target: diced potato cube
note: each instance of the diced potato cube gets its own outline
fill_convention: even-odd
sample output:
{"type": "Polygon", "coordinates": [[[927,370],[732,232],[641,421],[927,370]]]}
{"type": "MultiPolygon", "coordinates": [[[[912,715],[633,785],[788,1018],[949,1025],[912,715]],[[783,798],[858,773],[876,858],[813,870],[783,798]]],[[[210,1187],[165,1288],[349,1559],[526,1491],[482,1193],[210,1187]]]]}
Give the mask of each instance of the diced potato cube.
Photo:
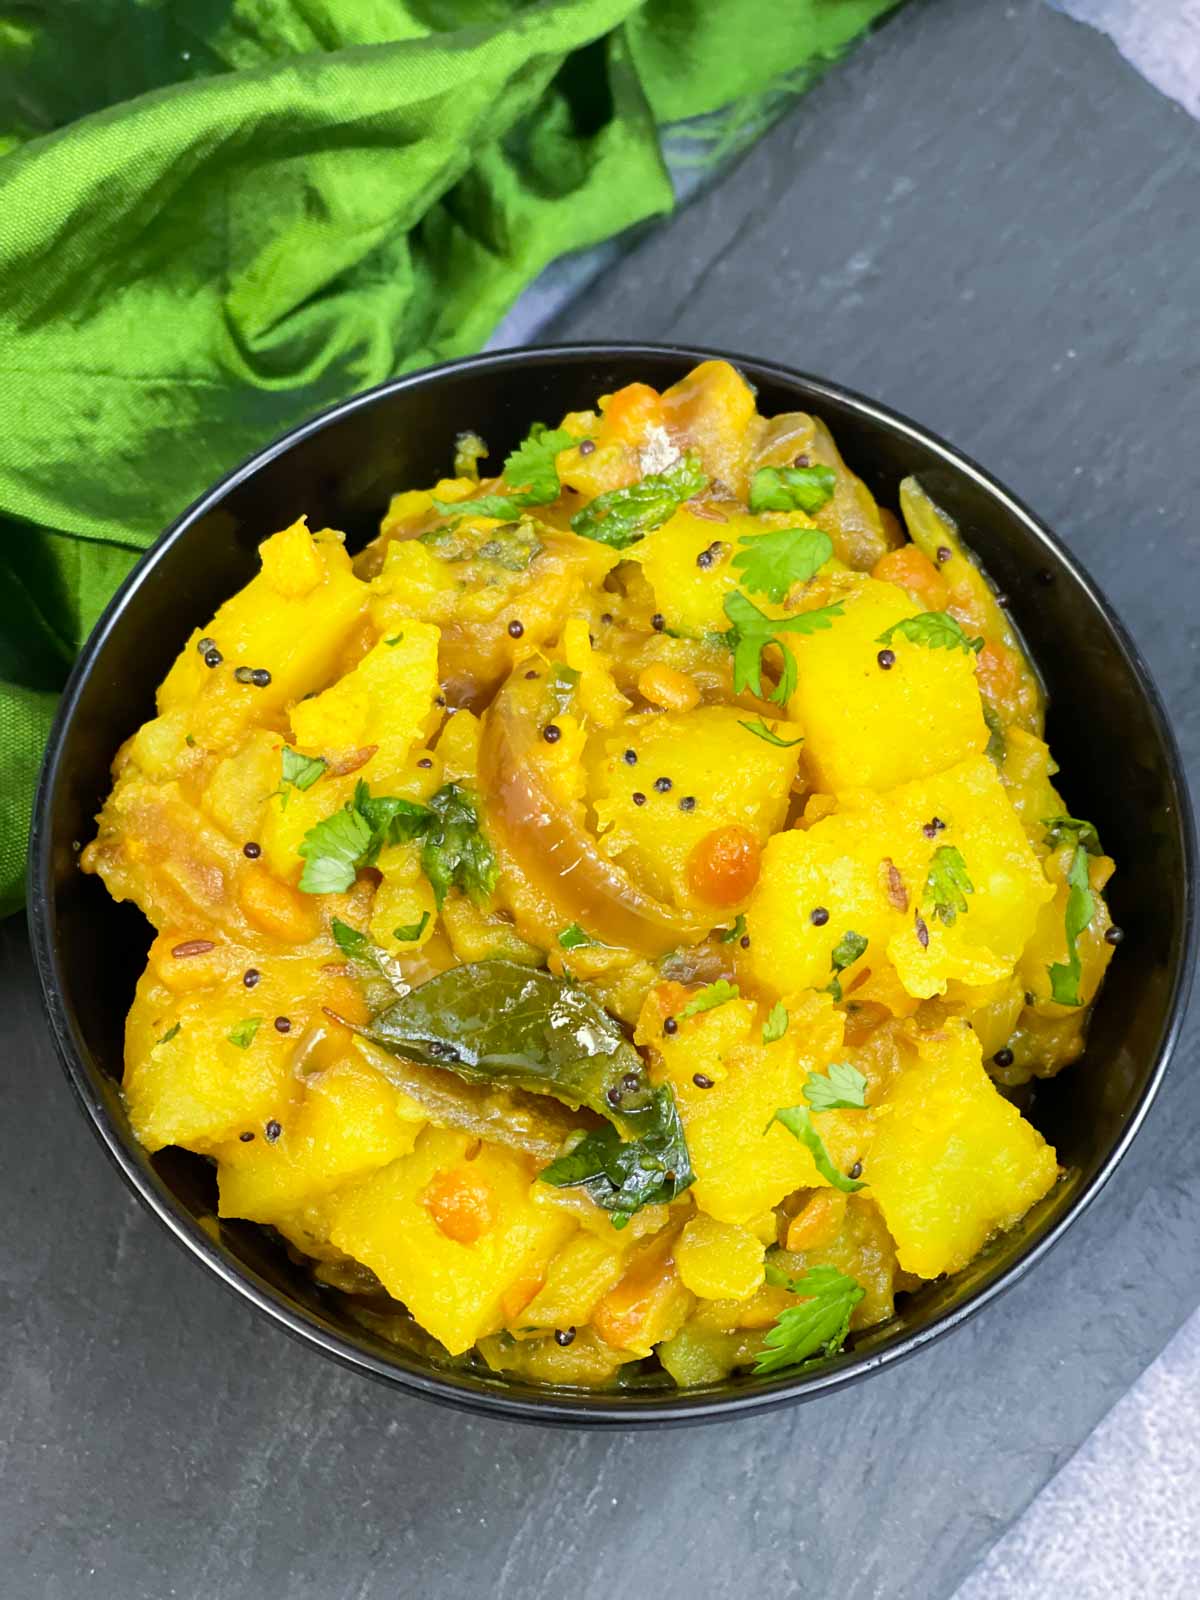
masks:
{"type": "MultiPolygon", "coordinates": [[[[803,1104],[803,1087],[809,1071],[824,1071],[840,1055],[843,1021],[827,995],[802,995],[792,1004],[790,1026],[783,1038],[767,1046],[761,1043],[762,1013],[744,997],[680,1021],[675,1034],[662,1033],[662,990],[649,996],[636,1038],[654,1049],[662,1065],[655,1075],[672,1083],[697,1180],[692,1190],[698,1209],[721,1221],[748,1227],[795,1188],[825,1185],[807,1148],[778,1123],[770,1124],[776,1109],[803,1104]],[[713,1086],[697,1085],[697,1074],[713,1086]]],[[[845,1172],[862,1156],[870,1132],[865,1111],[833,1111],[820,1115],[820,1131],[833,1162],[845,1172]]],[[[675,1001],[681,1006],[688,994],[676,987],[675,1001]]]]}
{"type": "Polygon", "coordinates": [[[425,944],[435,931],[437,912],[432,887],[421,869],[421,845],[415,841],[386,847],[381,853],[377,865],[383,876],[375,894],[371,909],[370,936],[375,943],[394,954],[411,953],[425,944]],[[399,938],[397,929],[405,935],[399,938]]]}
{"type": "Polygon", "coordinates": [[[272,1223],[311,1204],[347,1182],[358,1179],[409,1153],[427,1119],[423,1108],[389,1083],[380,1073],[354,1055],[306,1081],[302,1098],[282,1122],[282,1131],[274,1143],[258,1133],[252,1142],[235,1140],[218,1150],[221,1215],[272,1223]]]}
{"type": "Polygon", "coordinates": [[[198,738],[209,724],[219,740],[232,743],[239,729],[282,710],[288,702],[324,685],[334,674],[341,650],[365,609],[369,591],[354,575],[339,535],[328,531],[312,537],[302,522],[275,535],[261,546],[264,570],[222,605],[210,623],[194,631],[159,689],[158,705],[161,712],[195,701],[193,730],[198,738]],[[264,686],[237,683],[233,675],[238,666],[269,671],[271,680],[264,686]],[[197,646],[202,638],[212,639],[223,660],[211,669],[197,646]],[[282,589],[284,570],[297,572],[290,594],[282,589]],[[321,577],[315,585],[308,586],[313,562],[320,563],[321,577]]]}
{"type": "Polygon", "coordinates": [[[581,616],[568,619],[563,630],[561,646],[567,665],[579,674],[574,701],[582,712],[602,728],[612,726],[629,708],[630,703],[617,688],[613,679],[610,659],[594,649],[591,642],[587,620],[581,616]]]}
{"type": "Polygon", "coordinates": [[[923,999],[943,992],[950,978],[974,985],[994,982],[1010,972],[1034,930],[1039,910],[1054,894],[989,759],[979,755],[950,770],[879,795],[862,791],[840,795],[841,809],[805,828],[774,836],[766,846],[758,884],[745,914],[752,944],[743,961],[758,983],[776,994],[830,983],[834,949],[851,930],[869,940],[866,954],[840,977],[847,993],[860,973],[891,963],[907,993],[923,999]],[[936,915],[926,885],[937,850],[958,849],[973,889],[949,926],[936,915]],[[812,919],[816,910],[828,911],[828,918],[812,919]],[[925,943],[915,917],[920,910],[925,943]]]}
{"type": "Polygon", "coordinates": [[[622,1278],[632,1241],[627,1240],[625,1231],[614,1230],[609,1223],[606,1235],[583,1230],[571,1235],[549,1265],[544,1285],[519,1314],[517,1321],[522,1328],[565,1329],[587,1323],[596,1304],[622,1278]]]}
{"type": "Polygon", "coordinates": [[[429,1128],[421,1135],[412,1153],[341,1193],[330,1203],[331,1243],[373,1270],[391,1294],[403,1301],[421,1324],[453,1354],[463,1353],[479,1338],[500,1328],[506,1320],[504,1298],[510,1290],[539,1272],[575,1226],[564,1214],[533,1205],[530,1193],[533,1172],[525,1159],[502,1147],[483,1144],[471,1161],[468,1153],[479,1145],[471,1136],[454,1130],[429,1128]],[[493,1195],[493,1224],[470,1244],[457,1241],[440,1228],[425,1198],[438,1175],[468,1163],[493,1195]]]}
{"type": "Polygon", "coordinates": [[[225,757],[217,763],[201,795],[201,807],[230,838],[240,844],[258,838],[258,824],[266,800],[279,785],[281,736],[264,730],[251,730],[237,753],[225,757]]]}
{"type": "Polygon", "coordinates": [[[701,1298],[739,1301],[749,1298],[764,1281],[763,1243],[748,1229],[701,1215],[687,1223],[675,1249],[675,1259],[680,1278],[686,1287],[701,1298]]]}
{"type": "Polygon", "coordinates": [[[748,514],[731,516],[723,523],[697,515],[684,504],[667,522],[647,535],[627,552],[629,559],[638,561],[652,588],[657,609],[671,631],[695,637],[727,630],[730,625],[723,608],[724,598],[738,585],[738,572],[731,564],[739,536],[759,534],[767,530],[768,521],[748,514]],[[712,557],[701,564],[697,560],[708,553],[712,557]]]}
{"type": "Polygon", "coordinates": [[[818,789],[829,792],[853,788],[885,789],[947,768],[984,749],[989,738],[975,676],[975,656],[960,649],[933,649],[893,636],[894,667],[886,671],[878,664],[879,638],[891,625],[918,612],[908,595],[892,584],[856,577],[831,590],[830,599],[842,602],[845,612],[829,628],[806,636],[788,635],[787,642],[797,661],[798,685],[788,704],[789,715],[805,729],[804,759],[818,789]]]}
{"type": "Polygon", "coordinates": [[[864,1176],[895,1240],[901,1268],[927,1279],[959,1270],[972,1259],[992,1234],[1011,1227],[1054,1186],[1058,1171],[1055,1152],[992,1084],[982,1065],[979,1042],[969,1027],[957,1019],[949,1019],[938,1034],[918,1039],[919,1063],[902,1075],[875,1113],[876,1135],[865,1162],[864,1176]]]}
{"type": "Polygon", "coordinates": [[[603,756],[592,776],[591,791],[602,845],[606,852],[640,873],[656,895],[688,905],[697,903],[688,883],[688,858],[699,843],[716,829],[737,824],[764,841],[785,817],[798,757],[797,748],[778,748],[750,734],[742,725],[746,714],[731,706],[709,706],[682,713],[649,713],[625,719],[605,743],[603,756]],[[636,763],[627,761],[628,750],[636,755],[636,763]],[[669,783],[664,792],[655,786],[661,781],[669,783]]]}
{"type": "Polygon", "coordinates": [[[392,634],[380,640],[354,668],[329,689],[292,707],[289,720],[298,746],[315,751],[356,749],[373,745],[407,749],[428,733],[438,688],[438,628],[425,623],[406,621],[392,634]]]}

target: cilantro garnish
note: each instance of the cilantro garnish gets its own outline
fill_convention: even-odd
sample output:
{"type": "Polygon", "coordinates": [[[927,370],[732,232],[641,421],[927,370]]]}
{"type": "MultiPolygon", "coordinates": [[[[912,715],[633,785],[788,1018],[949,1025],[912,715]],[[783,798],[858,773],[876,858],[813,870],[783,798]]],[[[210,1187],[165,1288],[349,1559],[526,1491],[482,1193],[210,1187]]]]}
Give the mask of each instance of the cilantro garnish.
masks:
{"type": "Polygon", "coordinates": [[[1089,855],[1097,856],[1103,853],[1096,827],[1089,822],[1063,815],[1044,819],[1043,825],[1047,831],[1043,842],[1053,849],[1069,842],[1083,847],[1089,855]]]}
{"type": "Polygon", "coordinates": [[[815,528],[790,528],[742,537],[739,541],[741,547],[732,560],[732,566],[741,569],[741,583],[749,592],[765,594],[772,602],[780,603],[794,584],[808,581],[833,554],[833,545],[827,534],[815,528]]]}
{"type": "Polygon", "coordinates": [[[579,671],[559,662],[546,677],[546,691],[559,715],[567,713],[572,703],[581,675],[579,671]]]}
{"type": "Polygon", "coordinates": [[[794,747],[804,742],[803,736],[789,740],[781,737],[767,725],[764,719],[759,718],[757,722],[738,722],[740,726],[769,744],[781,748],[789,748],[794,747]]]}
{"type": "Polygon", "coordinates": [[[836,473],[828,467],[819,465],[797,468],[762,468],[755,472],[750,489],[749,508],[751,512],[802,510],[807,514],[815,513],[831,499],[836,486],[836,473]]]}
{"type": "Polygon", "coordinates": [[[468,430],[460,433],[456,436],[453,468],[454,476],[458,478],[470,478],[478,483],[480,475],[478,461],[489,454],[489,449],[485,441],[476,432],[468,430]]]}
{"type": "Polygon", "coordinates": [[[730,927],[721,931],[720,936],[720,942],[731,943],[744,937],[746,933],[746,922],[744,914],[739,913],[736,918],[734,924],[730,927]]]}
{"type": "Polygon", "coordinates": [[[403,641],[404,636],[403,631],[386,639],[385,644],[390,647],[394,647],[403,641]]]}
{"type": "Polygon", "coordinates": [[[352,886],[358,869],[375,861],[382,846],[422,838],[421,867],[431,885],[439,911],[451,886],[458,886],[477,901],[487,897],[495,885],[497,870],[493,851],[480,828],[475,800],[469,791],[453,782],[442,786],[425,806],[399,797],[372,796],[366,783],[360,781],[348,805],[308,830],[298,852],[306,860],[299,887],[307,893],[343,893],[352,886]]]}
{"type": "Polygon", "coordinates": [[[865,1291],[855,1280],[829,1265],[814,1266],[794,1280],[768,1261],[766,1268],[766,1281],[801,1297],[801,1303],[785,1309],[765,1336],[764,1345],[754,1368],[756,1374],[774,1373],[800,1364],[814,1357],[831,1357],[839,1352],[848,1334],[850,1318],[855,1306],[863,1299],[865,1291]]]}
{"type": "Polygon", "coordinates": [[[589,1133],[571,1151],[555,1160],[539,1174],[541,1180],[557,1187],[581,1186],[596,1204],[611,1213],[612,1226],[617,1229],[625,1227],[631,1216],[645,1205],[670,1202],[690,1186],[695,1178],[684,1131],[670,1086],[663,1084],[653,1091],[651,1130],[635,1140],[624,1142],[611,1124],[589,1133]]]}
{"type": "Polygon", "coordinates": [[[561,488],[556,465],[557,454],[578,442],[565,430],[550,430],[538,422],[518,447],[505,459],[503,477],[510,491],[457,502],[433,501],[440,514],[457,518],[467,515],[490,517],[505,521],[517,518],[524,507],[549,503],[558,498],[561,488]]]}
{"type": "Polygon", "coordinates": [[[953,925],[959,913],[966,913],[968,909],[966,896],[975,892],[973,883],[968,875],[963,857],[955,845],[940,846],[932,857],[924,889],[923,902],[947,926],[953,925]]]}
{"type": "Polygon", "coordinates": [[[286,808],[290,789],[306,790],[313,786],[325,772],[327,764],[323,758],[304,756],[286,743],[281,750],[281,788],[275,792],[281,796],[281,809],[286,808]]]}
{"type": "Polygon", "coordinates": [[[159,1046],[167,1044],[177,1037],[181,1030],[181,1024],[178,1020],[174,1025],[167,1030],[156,1042],[155,1049],[159,1046]]]}
{"type": "Polygon", "coordinates": [[[683,1020],[703,1012],[713,1009],[739,997],[740,991],[738,985],[722,978],[700,989],[676,1014],[676,1020],[683,1020]]]}
{"type": "Polygon", "coordinates": [[[253,1041],[262,1023],[262,1017],[250,1017],[239,1022],[230,1031],[227,1036],[228,1041],[240,1049],[247,1049],[253,1041]]]}
{"type": "Polygon", "coordinates": [[[834,618],[842,615],[843,606],[837,603],[784,618],[771,618],[764,614],[738,589],[724,597],[723,608],[733,627],[722,636],[734,653],[733,678],[735,695],[749,690],[761,698],[763,694],[761,678],[763,652],[770,645],[778,646],[782,659],[782,670],[779,683],[769,698],[777,704],[784,704],[796,686],[797,677],[795,662],[779,635],[792,632],[804,636],[830,628],[834,618]]]}
{"type": "Polygon", "coordinates": [[[848,1063],[831,1063],[825,1074],[809,1072],[802,1091],[805,1100],[814,1111],[841,1109],[864,1109],[867,1080],[864,1075],[848,1063]]]}
{"type": "Polygon", "coordinates": [[[397,926],[393,931],[393,937],[400,942],[414,942],[420,938],[429,922],[430,918],[428,911],[424,911],[417,923],[397,926]]]}
{"type": "Polygon", "coordinates": [[[1090,923],[1095,910],[1095,900],[1090,888],[1087,847],[1081,836],[1075,848],[1066,879],[1069,889],[1065,917],[1065,928],[1068,959],[1066,963],[1053,963],[1048,968],[1053,1001],[1068,1006],[1079,1006],[1081,1002],[1080,988],[1082,969],[1077,943],[1079,937],[1090,923]]]}
{"type": "Polygon", "coordinates": [[[902,619],[884,631],[875,641],[882,645],[890,645],[896,635],[910,642],[931,649],[961,649],[968,653],[978,653],[984,646],[984,639],[969,637],[955,618],[947,612],[931,611],[902,619]]]}
{"type": "Polygon", "coordinates": [[[631,486],[606,492],[598,496],[572,517],[571,527],[576,534],[616,549],[624,549],[669,520],[682,503],[700,493],[708,484],[708,478],[701,468],[699,457],[690,453],[661,473],[649,474],[631,486]]]}
{"type": "Polygon", "coordinates": [[[867,938],[853,931],[847,931],[841,938],[831,954],[831,965],[833,976],[830,982],[821,992],[829,992],[837,1003],[844,997],[839,975],[855,962],[866,951],[869,942],[867,938]]]}
{"type": "Polygon", "coordinates": [[[788,1029],[790,1018],[788,1011],[781,1002],[776,1002],[765,1019],[761,1032],[761,1038],[764,1045],[774,1042],[783,1037],[788,1029]]]}
{"type": "Polygon", "coordinates": [[[560,931],[557,936],[557,942],[562,949],[567,950],[595,946],[598,942],[586,933],[578,923],[573,923],[560,931]]]}
{"type": "Polygon", "coordinates": [[[845,1193],[852,1193],[866,1186],[861,1180],[848,1177],[839,1171],[830,1157],[824,1143],[813,1122],[810,1107],[802,1105],[777,1109],[768,1123],[764,1134],[776,1120],[808,1148],[818,1173],[833,1187],[845,1193]]]}

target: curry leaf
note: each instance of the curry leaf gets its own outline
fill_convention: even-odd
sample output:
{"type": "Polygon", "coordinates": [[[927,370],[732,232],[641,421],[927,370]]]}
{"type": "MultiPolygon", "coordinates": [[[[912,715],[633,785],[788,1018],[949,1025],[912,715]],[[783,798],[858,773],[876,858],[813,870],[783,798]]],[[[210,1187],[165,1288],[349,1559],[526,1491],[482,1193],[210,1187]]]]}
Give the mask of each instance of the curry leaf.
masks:
{"type": "Polygon", "coordinates": [[[695,1181],[684,1131],[670,1087],[662,1084],[654,1090],[645,1131],[635,1140],[623,1142],[613,1126],[589,1132],[566,1154],[554,1161],[539,1174],[540,1180],[557,1187],[582,1187],[596,1204],[610,1212],[613,1228],[622,1229],[634,1213],[646,1205],[671,1202],[695,1181]]]}

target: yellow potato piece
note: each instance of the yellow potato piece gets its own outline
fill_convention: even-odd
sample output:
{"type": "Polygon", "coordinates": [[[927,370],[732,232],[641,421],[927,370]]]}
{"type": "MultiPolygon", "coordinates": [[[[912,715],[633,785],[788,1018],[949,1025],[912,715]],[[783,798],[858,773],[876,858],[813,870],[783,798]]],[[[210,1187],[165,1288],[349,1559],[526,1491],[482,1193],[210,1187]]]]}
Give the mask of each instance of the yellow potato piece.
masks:
{"type": "MultiPolygon", "coordinates": [[[[803,1087],[809,1071],[823,1071],[840,1056],[844,1024],[828,996],[813,994],[797,998],[787,1034],[772,1045],[761,1044],[762,1011],[747,999],[737,999],[679,1022],[676,1034],[665,1035],[654,1002],[648,1003],[637,1037],[639,1042],[652,1043],[661,1061],[661,1074],[673,1087],[697,1180],[692,1191],[698,1208],[720,1221],[749,1227],[794,1188],[825,1185],[807,1148],[779,1124],[768,1125],[777,1109],[803,1103],[803,1087]],[[712,1082],[712,1088],[696,1085],[696,1075],[712,1082]]],[[[845,1172],[861,1157],[870,1132],[865,1111],[836,1111],[822,1114],[819,1128],[833,1162],[845,1172]]]]}
{"type": "Polygon", "coordinates": [[[841,809],[808,827],[773,836],[765,850],[760,878],[745,915],[752,943],[744,964],[757,982],[778,995],[803,986],[821,987],[830,982],[834,949],[849,930],[868,939],[867,953],[840,977],[848,994],[858,973],[891,965],[907,993],[920,999],[942,993],[951,978],[973,985],[989,984],[1009,974],[1035,929],[1039,910],[1054,894],[990,760],[979,755],[941,774],[898,787],[885,795],[854,791],[838,797],[841,809]],[[936,851],[950,848],[959,850],[974,890],[950,926],[937,917],[925,889],[936,851]],[[920,911],[928,943],[923,945],[915,918],[920,911]],[[813,911],[827,911],[828,919],[813,921],[813,911]]]}
{"type": "Polygon", "coordinates": [[[675,1250],[675,1260],[680,1279],[691,1292],[703,1299],[744,1301],[755,1293],[764,1280],[764,1246],[750,1229],[722,1222],[703,1215],[691,1220],[685,1227],[675,1250]]]}
{"type": "Polygon", "coordinates": [[[505,1324],[504,1295],[533,1274],[539,1282],[546,1262],[572,1231],[574,1223],[562,1214],[534,1205],[530,1193],[532,1173],[529,1163],[509,1150],[480,1143],[458,1131],[430,1128],[421,1135],[413,1153],[342,1193],[330,1205],[330,1239],[335,1246],[372,1269],[390,1293],[405,1303],[420,1323],[454,1355],[505,1324]],[[437,1175],[462,1164],[479,1147],[470,1167],[492,1196],[495,1223],[472,1243],[461,1243],[442,1232],[422,1197],[437,1175]]]}
{"type": "Polygon", "coordinates": [[[294,705],[289,716],[296,743],[310,752],[388,745],[392,751],[406,749],[426,735],[438,689],[438,629],[432,625],[409,620],[373,647],[356,667],[323,693],[294,705]]]}
{"type": "MultiPolygon", "coordinates": [[[[682,713],[652,713],[625,719],[605,742],[603,757],[592,776],[591,792],[603,849],[641,874],[654,893],[682,904],[697,904],[688,886],[687,863],[692,850],[709,832],[736,823],[763,841],[784,820],[799,750],[775,747],[749,733],[741,724],[751,718],[733,706],[709,706],[682,713]],[[670,782],[665,793],[655,786],[661,779],[670,782]],[[637,760],[632,765],[625,756],[631,749],[637,760]]],[[[780,736],[792,736],[786,723],[779,724],[780,736]]]]}
{"type": "Polygon", "coordinates": [[[968,1026],[952,1018],[938,1034],[918,1040],[919,1062],[901,1077],[875,1112],[876,1134],[864,1164],[864,1176],[894,1238],[901,1268],[927,1279],[965,1267],[993,1233],[1010,1228],[1055,1185],[1058,1170],[1055,1152],[992,1084],[982,1066],[979,1042],[968,1026]]]}
{"type": "Polygon", "coordinates": [[[349,1056],[308,1081],[300,1102],[281,1120],[281,1134],[272,1142],[259,1129],[253,1142],[234,1141],[218,1150],[219,1215],[273,1223],[325,1196],[342,1184],[361,1177],[410,1152],[426,1120],[424,1110],[361,1059],[349,1056]]]}
{"type": "Polygon", "coordinates": [[[853,788],[885,789],[947,768],[986,748],[988,734],[976,681],[974,655],[959,649],[933,649],[895,637],[890,647],[896,659],[890,671],[879,667],[880,635],[901,619],[917,614],[919,608],[894,584],[856,577],[830,591],[830,601],[840,600],[845,610],[828,629],[807,636],[787,635],[798,669],[798,684],[788,703],[788,715],[805,729],[804,760],[817,789],[830,792],[853,788]]]}

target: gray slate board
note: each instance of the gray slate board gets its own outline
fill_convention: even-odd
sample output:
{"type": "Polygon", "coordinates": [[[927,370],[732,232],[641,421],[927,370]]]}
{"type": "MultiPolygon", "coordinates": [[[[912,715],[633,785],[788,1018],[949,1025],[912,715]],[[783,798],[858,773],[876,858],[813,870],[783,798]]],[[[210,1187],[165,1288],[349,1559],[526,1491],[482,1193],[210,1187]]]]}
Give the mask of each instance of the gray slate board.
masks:
{"type": "MultiPolygon", "coordinates": [[[[445,1413],[347,1375],[268,1328],[186,1261],[124,1191],[77,1114],[45,1036],[21,928],[0,927],[0,1202],[10,1227],[0,1266],[0,1592],[17,1600],[392,1600],[602,1600],[635,1593],[671,1600],[738,1594],[940,1600],[1081,1440],[1200,1299],[1200,1098],[1192,1078],[1200,1036],[1193,1022],[1159,1102],[1122,1171],[1063,1247],[985,1316],[901,1368],[811,1406],[730,1426],[635,1436],[545,1432],[445,1413]]],[[[1200,773],[1197,479],[1200,385],[1193,324],[1200,286],[1200,129],[1129,71],[1103,39],[1028,0],[1010,5],[944,0],[910,8],[810,97],[716,192],[645,244],[558,327],[562,336],[685,338],[770,355],[862,388],[942,431],[997,472],[1064,533],[1117,603],[1159,675],[1194,775],[1200,773]]]]}

